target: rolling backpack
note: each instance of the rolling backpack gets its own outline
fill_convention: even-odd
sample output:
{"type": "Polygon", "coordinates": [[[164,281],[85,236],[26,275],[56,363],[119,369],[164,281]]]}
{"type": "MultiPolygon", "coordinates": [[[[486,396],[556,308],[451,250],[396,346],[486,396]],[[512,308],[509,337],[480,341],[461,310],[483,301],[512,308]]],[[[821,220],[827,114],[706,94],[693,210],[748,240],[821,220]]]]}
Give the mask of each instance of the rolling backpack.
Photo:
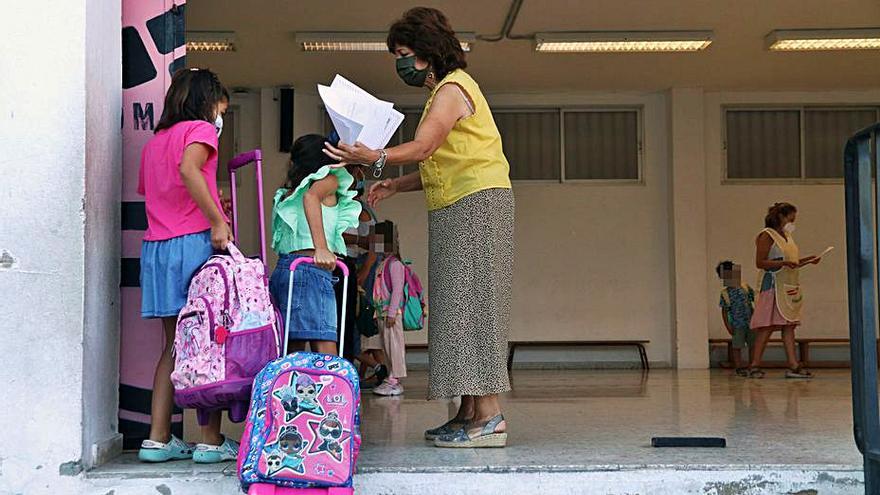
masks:
{"type": "MultiPolygon", "coordinates": [[[[286,355],[286,334],[283,357],[269,363],[256,377],[248,415],[238,454],[237,468],[242,490],[251,495],[353,495],[352,481],[360,445],[359,388],[358,373],[351,364],[340,356],[307,352],[286,355]]],[[[312,259],[298,258],[292,265],[290,271],[290,291],[294,287],[292,278],[296,266],[312,259]]],[[[347,294],[348,267],[339,262],[345,275],[343,294],[347,294]]],[[[339,346],[340,354],[344,347],[345,331],[343,327],[339,346]]],[[[285,322],[289,322],[291,310],[288,306],[285,322]]],[[[345,321],[345,296],[341,321],[345,321]]]]}
{"type": "MultiPolygon", "coordinates": [[[[410,260],[402,261],[404,267],[405,279],[402,308],[403,320],[403,330],[408,331],[415,331],[422,330],[425,326],[425,321],[427,314],[423,287],[417,274],[412,269],[410,260]]],[[[383,298],[390,298],[392,282],[390,272],[387,268],[388,261],[396,258],[389,256],[381,265],[376,276],[384,281],[384,287],[374,287],[374,300],[379,301],[383,298]]]]}
{"type": "MultiPolygon", "coordinates": [[[[199,425],[207,424],[210,411],[228,410],[231,422],[242,422],[245,418],[254,377],[267,363],[280,356],[280,316],[271,301],[267,283],[264,244],[261,250],[261,259],[246,258],[235,245],[229,243],[228,254],[215,254],[196,272],[190,283],[187,300],[178,317],[173,352],[175,365],[171,377],[176,405],[196,409],[199,425]]],[[[231,184],[235,185],[234,170],[249,163],[256,162],[258,181],[261,174],[260,152],[256,150],[239,156],[230,161],[231,184]]],[[[233,193],[233,221],[237,211],[233,193]]],[[[259,192],[258,202],[261,208],[262,198],[259,192]]],[[[262,240],[263,225],[259,227],[262,240]]]]}

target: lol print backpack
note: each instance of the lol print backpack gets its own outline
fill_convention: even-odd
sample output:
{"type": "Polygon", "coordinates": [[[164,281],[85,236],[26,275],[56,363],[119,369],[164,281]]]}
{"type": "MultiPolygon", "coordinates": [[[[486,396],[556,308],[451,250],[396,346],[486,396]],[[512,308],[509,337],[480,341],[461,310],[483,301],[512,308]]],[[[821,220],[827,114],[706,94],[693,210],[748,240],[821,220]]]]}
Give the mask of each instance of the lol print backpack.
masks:
{"type": "MultiPolygon", "coordinates": [[[[269,363],[255,378],[251,402],[238,456],[238,471],[242,489],[251,495],[353,495],[352,480],[361,441],[359,429],[359,386],[357,370],[341,356],[317,353],[298,352],[269,363]]],[[[296,266],[303,262],[312,262],[307,257],[294,260],[290,272],[292,277],[296,266]]],[[[343,328],[339,349],[344,349],[345,332],[343,328]]],[[[339,262],[343,271],[347,285],[347,267],[339,262]]],[[[343,300],[343,313],[341,321],[345,321],[346,300],[343,300]]],[[[342,294],[348,294],[346,285],[342,294]]],[[[291,317],[288,310],[286,321],[291,317]]]]}
{"type": "MultiPolygon", "coordinates": [[[[261,244],[261,259],[246,258],[237,247],[230,243],[228,247],[229,254],[214,255],[198,270],[191,281],[186,304],[178,316],[174,346],[175,367],[171,377],[175,390],[175,401],[179,407],[197,409],[199,424],[207,424],[209,411],[228,409],[231,422],[242,422],[245,418],[254,376],[268,363],[280,356],[280,316],[271,302],[266,275],[265,244],[261,244]]],[[[235,170],[250,163],[256,163],[257,179],[261,182],[261,158],[258,150],[236,156],[229,164],[231,184],[235,184],[235,170]]],[[[233,191],[233,230],[238,239],[235,219],[237,211],[236,196],[233,191]]],[[[258,208],[262,207],[262,192],[258,187],[258,208]]],[[[260,224],[260,240],[265,238],[260,224]]]]}

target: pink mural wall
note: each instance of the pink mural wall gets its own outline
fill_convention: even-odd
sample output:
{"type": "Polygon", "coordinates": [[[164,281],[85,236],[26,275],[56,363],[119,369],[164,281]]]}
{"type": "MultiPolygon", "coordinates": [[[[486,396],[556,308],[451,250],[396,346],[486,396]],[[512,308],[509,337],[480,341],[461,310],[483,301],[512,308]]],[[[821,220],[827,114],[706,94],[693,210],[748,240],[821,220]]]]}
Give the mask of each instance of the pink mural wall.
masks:
{"type": "MultiPolygon", "coordinates": [[[[150,138],[162,112],[164,95],[175,70],[185,66],[185,0],[122,0],[123,84],[123,152],[121,328],[119,423],[126,449],[136,448],[149,432],[151,390],[154,367],[162,348],[162,333],[160,320],[144,320],[140,316],[139,259],[142,238],[146,223],[142,197],[137,194],[137,181],[142,147],[150,138]]],[[[173,419],[175,434],[182,434],[182,415],[177,410],[173,419]]]]}

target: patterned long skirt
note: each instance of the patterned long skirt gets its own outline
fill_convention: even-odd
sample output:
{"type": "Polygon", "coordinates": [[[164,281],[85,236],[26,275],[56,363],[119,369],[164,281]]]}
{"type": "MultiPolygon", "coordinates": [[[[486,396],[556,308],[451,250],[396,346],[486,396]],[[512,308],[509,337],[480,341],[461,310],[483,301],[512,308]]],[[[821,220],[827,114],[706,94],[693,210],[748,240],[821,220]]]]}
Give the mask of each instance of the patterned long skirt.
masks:
{"type": "Polygon", "coordinates": [[[465,395],[482,396],[510,391],[510,384],[506,365],[510,319],[514,254],[514,197],[511,189],[488,189],[467,196],[447,207],[429,212],[429,353],[430,357],[429,400],[465,395]]]}

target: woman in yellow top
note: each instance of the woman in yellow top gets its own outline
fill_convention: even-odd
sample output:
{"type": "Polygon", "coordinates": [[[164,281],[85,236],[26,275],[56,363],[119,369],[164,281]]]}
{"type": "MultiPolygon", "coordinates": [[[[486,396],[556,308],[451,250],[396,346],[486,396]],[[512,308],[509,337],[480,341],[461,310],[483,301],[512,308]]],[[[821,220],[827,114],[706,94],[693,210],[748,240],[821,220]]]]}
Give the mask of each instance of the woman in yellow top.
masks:
{"type": "Polygon", "coordinates": [[[395,55],[398,76],[408,85],[427,88],[430,93],[413,141],[383,150],[371,150],[360,144],[332,146],[326,144],[326,152],[338,161],[373,165],[374,169],[418,163],[420,171],[399,178],[380,181],[371,188],[368,199],[373,205],[400,192],[424,190],[429,212],[429,348],[430,360],[429,399],[462,396],[459,414],[442,426],[425,431],[425,436],[439,447],[505,447],[507,434],[497,395],[510,390],[506,362],[512,288],[513,260],[514,199],[509,178],[509,166],[502,150],[501,138],[488,105],[476,82],[465,71],[465,55],[446,17],[437,9],[419,7],[409,10],[391,26],[387,40],[388,50],[395,55]]]}

